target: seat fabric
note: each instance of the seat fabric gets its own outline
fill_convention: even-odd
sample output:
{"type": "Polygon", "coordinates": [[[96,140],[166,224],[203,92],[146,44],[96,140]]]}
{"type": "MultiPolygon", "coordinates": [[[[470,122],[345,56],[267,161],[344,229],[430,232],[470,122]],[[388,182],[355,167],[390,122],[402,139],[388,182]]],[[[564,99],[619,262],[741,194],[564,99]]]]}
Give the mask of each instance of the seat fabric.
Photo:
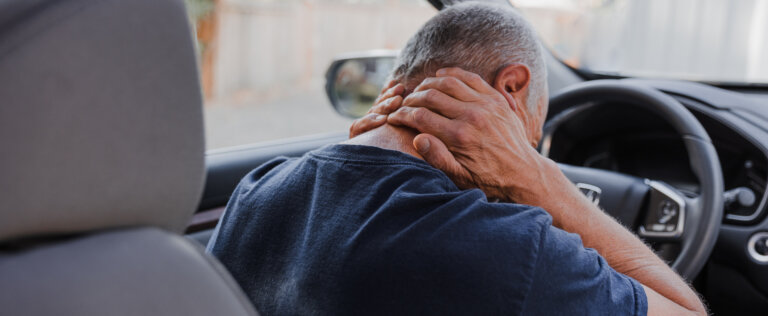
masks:
{"type": "Polygon", "coordinates": [[[0,181],[0,315],[257,315],[237,284],[215,259],[180,235],[199,202],[204,178],[204,147],[201,93],[191,29],[183,0],[0,0],[0,181]]]}
{"type": "Polygon", "coordinates": [[[194,245],[183,237],[154,228],[141,228],[100,233],[0,256],[0,305],[5,315],[255,315],[254,311],[247,298],[220,264],[203,253],[201,247],[194,245]]]}

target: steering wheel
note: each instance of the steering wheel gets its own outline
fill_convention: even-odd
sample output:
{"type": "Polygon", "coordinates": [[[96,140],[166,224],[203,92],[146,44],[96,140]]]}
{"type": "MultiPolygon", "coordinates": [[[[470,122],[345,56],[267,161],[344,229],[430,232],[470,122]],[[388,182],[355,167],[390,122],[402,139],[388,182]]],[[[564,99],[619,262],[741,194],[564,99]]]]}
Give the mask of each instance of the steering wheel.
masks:
{"type": "Polygon", "coordinates": [[[722,171],[717,154],[708,134],[696,118],[675,99],[657,90],[639,83],[622,80],[596,80],[570,86],[551,98],[549,108],[549,119],[544,128],[544,140],[542,144],[542,154],[547,156],[555,128],[592,105],[615,101],[636,105],[659,115],[673,127],[684,143],[689,157],[689,164],[700,185],[699,196],[687,196],[663,181],[641,178],[611,171],[560,164],[562,171],[584,193],[609,214],[623,223],[638,223],[636,233],[649,243],[677,245],[679,251],[670,266],[689,281],[698,274],[709,257],[717,239],[723,214],[723,182],[722,171]]]}

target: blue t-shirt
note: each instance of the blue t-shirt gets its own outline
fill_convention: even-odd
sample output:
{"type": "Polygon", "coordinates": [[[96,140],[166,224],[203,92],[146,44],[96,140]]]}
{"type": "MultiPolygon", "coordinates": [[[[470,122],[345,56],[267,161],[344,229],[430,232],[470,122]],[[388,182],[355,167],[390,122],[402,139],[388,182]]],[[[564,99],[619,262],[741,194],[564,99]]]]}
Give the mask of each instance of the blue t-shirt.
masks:
{"type": "Polygon", "coordinates": [[[309,153],[300,158],[277,158],[254,170],[244,177],[233,194],[209,248],[229,270],[262,315],[372,315],[426,314],[435,315],[645,315],[648,307],[644,290],[638,282],[612,269],[596,251],[583,247],[579,236],[551,226],[551,217],[542,209],[525,205],[489,202],[480,190],[461,190],[443,173],[425,162],[404,153],[374,147],[351,145],[330,145],[309,153]]]}

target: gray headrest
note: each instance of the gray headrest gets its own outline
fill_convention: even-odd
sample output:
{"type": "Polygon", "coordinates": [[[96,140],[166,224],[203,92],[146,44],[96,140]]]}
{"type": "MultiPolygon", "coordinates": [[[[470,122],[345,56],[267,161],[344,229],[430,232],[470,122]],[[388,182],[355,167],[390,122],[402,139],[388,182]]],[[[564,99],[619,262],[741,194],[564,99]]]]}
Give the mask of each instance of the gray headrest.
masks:
{"type": "Polygon", "coordinates": [[[57,0],[41,1],[16,0],[2,2],[0,7],[23,16],[0,15],[0,85],[0,241],[33,236],[68,233],[127,226],[154,226],[177,231],[182,229],[198,202],[204,175],[204,149],[201,100],[192,35],[182,0],[57,0]]]}

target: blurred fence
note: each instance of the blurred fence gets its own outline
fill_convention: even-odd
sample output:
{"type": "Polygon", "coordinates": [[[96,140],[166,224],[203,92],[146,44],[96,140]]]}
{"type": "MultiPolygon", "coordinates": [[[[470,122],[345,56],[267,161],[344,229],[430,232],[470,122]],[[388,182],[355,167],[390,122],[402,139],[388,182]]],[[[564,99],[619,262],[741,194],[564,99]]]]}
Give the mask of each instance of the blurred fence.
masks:
{"type": "Polygon", "coordinates": [[[268,99],[298,90],[316,89],[322,86],[324,72],[334,57],[345,52],[375,49],[396,49],[402,47],[408,39],[436,11],[424,0],[378,0],[358,1],[308,0],[294,1],[218,0],[214,1],[188,0],[203,8],[209,3],[212,7],[207,18],[199,19],[203,21],[216,21],[210,25],[198,22],[198,27],[203,26],[206,30],[198,29],[198,37],[211,33],[202,43],[204,47],[203,60],[203,79],[207,97],[212,100],[245,94],[249,98],[268,99]]]}

